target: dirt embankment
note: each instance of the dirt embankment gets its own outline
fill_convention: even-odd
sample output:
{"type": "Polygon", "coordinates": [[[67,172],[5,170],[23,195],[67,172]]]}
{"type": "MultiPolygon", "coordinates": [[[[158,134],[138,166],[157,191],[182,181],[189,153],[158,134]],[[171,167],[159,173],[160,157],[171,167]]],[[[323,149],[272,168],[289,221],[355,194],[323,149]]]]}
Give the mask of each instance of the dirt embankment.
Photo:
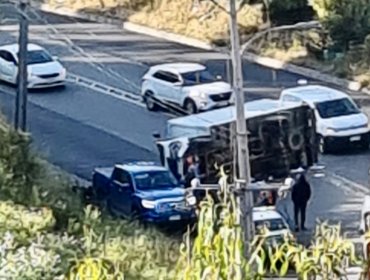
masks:
{"type": "MultiPolygon", "coordinates": [[[[224,0],[218,0],[219,6],[209,0],[43,0],[48,4],[55,6],[63,6],[74,10],[98,14],[118,18],[157,29],[179,34],[213,43],[224,43],[228,40],[229,20],[226,9],[228,8],[228,1],[224,0]]],[[[245,5],[239,10],[238,17],[241,33],[246,34],[254,32],[260,28],[263,24],[263,14],[261,6],[255,6],[245,5]]]]}

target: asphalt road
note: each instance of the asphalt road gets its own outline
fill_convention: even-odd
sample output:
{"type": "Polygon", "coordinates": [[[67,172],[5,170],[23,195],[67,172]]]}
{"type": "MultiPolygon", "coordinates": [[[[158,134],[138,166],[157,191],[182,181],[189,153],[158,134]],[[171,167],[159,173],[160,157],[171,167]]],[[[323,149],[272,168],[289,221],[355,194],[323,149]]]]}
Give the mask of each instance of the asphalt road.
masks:
{"type": "MultiPolygon", "coordinates": [[[[32,135],[35,149],[47,160],[69,172],[90,180],[91,171],[98,166],[107,166],[123,160],[135,160],[139,158],[145,160],[157,160],[156,154],[101,129],[93,125],[87,120],[77,119],[52,109],[44,107],[38,103],[38,98],[46,99],[57,98],[66,94],[75,95],[62,91],[55,91],[41,94],[31,95],[28,107],[29,116],[28,128],[32,135]]],[[[343,224],[343,229],[347,232],[356,232],[360,221],[359,212],[365,192],[353,191],[350,186],[340,187],[327,178],[320,179],[310,178],[313,192],[311,201],[308,207],[306,226],[311,230],[298,236],[305,241],[312,231],[318,218],[322,221],[339,222],[343,224]]],[[[11,121],[13,116],[14,94],[10,89],[0,85],[0,111],[11,121]]],[[[87,93],[83,88],[70,84],[68,88],[73,88],[79,94],[89,94],[93,97],[98,97],[102,94],[91,92],[87,93]]],[[[289,213],[294,213],[291,208],[289,213]]]]}
{"type": "MultiPolygon", "coordinates": [[[[85,119],[76,115],[70,114],[65,110],[51,109],[39,104],[38,99],[43,98],[57,98],[64,95],[69,95],[70,98],[77,106],[78,94],[91,94],[92,98],[96,95],[98,99],[102,96],[98,93],[88,92],[73,85],[69,85],[69,89],[75,89],[74,92],[53,91],[52,95],[31,95],[28,107],[28,128],[32,135],[35,147],[42,157],[70,172],[86,179],[91,179],[90,176],[93,169],[98,166],[110,166],[115,162],[119,162],[123,160],[135,160],[139,158],[146,160],[157,160],[157,156],[152,152],[120,137],[115,136],[113,133],[108,133],[97,126],[90,123],[88,114],[85,119]]],[[[13,94],[7,90],[7,93],[0,90],[0,110],[7,117],[10,122],[12,121],[15,98],[13,94]]],[[[124,112],[128,112],[129,106],[117,106],[124,112]]],[[[79,115],[83,116],[83,110],[81,110],[79,115]]]]}
{"type": "MultiPolygon", "coordinates": [[[[76,84],[69,84],[65,91],[50,90],[30,93],[29,118],[29,126],[35,140],[35,147],[51,161],[68,171],[89,179],[94,166],[110,165],[120,161],[132,159],[156,159],[156,148],[151,138],[151,132],[156,131],[163,132],[165,123],[169,116],[162,113],[150,113],[143,108],[120,100],[111,96],[91,90],[76,84]]],[[[54,55],[58,55],[69,71],[75,74],[93,79],[111,86],[137,94],[139,92],[140,78],[150,65],[171,61],[198,61],[207,65],[211,72],[227,78],[226,55],[200,50],[141,35],[123,31],[117,27],[80,21],[31,10],[28,14],[31,18],[30,41],[44,45],[54,55]]],[[[274,76],[273,70],[244,61],[243,70],[245,81],[245,92],[248,100],[266,97],[277,97],[281,87],[290,86],[302,77],[282,71],[277,71],[274,76]]],[[[370,152],[359,154],[350,153],[339,155],[326,156],[322,158],[329,172],[334,172],[348,179],[364,186],[368,185],[368,171],[370,164],[370,152]]],[[[7,15],[7,21],[0,28],[0,42],[5,44],[15,42],[17,37],[17,27],[14,22],[16,18],[14,8],[1,6],[2,11],[7,15]]],[[[0,91],[8,93],[0,93],[1,108],[11,117],[14,89],[1,84],[0,91]]],[[[366,112],[370,112],[369,97],[359,94],[353,94],[366,112]]],[[[337,191],[331,195],[327,192],[328,200],[338,207],[343,195],[337,191]]],[[[331,204],[321,200],[322,209],[331,204]]],[[[318,188],[324,183],[317,183],[318,188]]]]}

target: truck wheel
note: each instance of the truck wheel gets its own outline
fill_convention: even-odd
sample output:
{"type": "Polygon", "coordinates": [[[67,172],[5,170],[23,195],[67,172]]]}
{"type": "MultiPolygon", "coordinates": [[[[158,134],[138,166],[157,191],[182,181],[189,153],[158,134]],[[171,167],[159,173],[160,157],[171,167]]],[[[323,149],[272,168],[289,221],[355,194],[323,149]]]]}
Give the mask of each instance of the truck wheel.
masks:
{"type": "Polygon", "coordinates": [[[145,93],[144,97],[144,101],[148,110],[151,111],[156,111],[158,108],[158,106],[154,98],[153,97],[153,92],[149,91],[145,93]]]}
{"type": "Polygon", "coordinates": [[[106,206],[107,211],[109,215],[113,218],[117,218],[118,216],[111,204],[111,202],[110,204],[107,200],[105,207],[106,206]]]}
{"type": "Polygon", "coordinates": [[[198,110],[197,109],[196,105],[193,100],[187,99],[184,104],[184,108],[186,112],[190,115],[192,114],[196,114],[198,110]]]}
{"type": "Polygon", "coordinates": [[[318,136],[318,141],[319,141],[318,145],[319,151],[321,154],[326,154],[330,151],[329,150],[328,144],[324,137],[320,136],[318,136]]]}
{"type": "Polygon", "coordinates": [[[140,217],[139,210],[137,208],[133,208],[131,212],[130,219],[132,221],[138,221],[140,217]]]}

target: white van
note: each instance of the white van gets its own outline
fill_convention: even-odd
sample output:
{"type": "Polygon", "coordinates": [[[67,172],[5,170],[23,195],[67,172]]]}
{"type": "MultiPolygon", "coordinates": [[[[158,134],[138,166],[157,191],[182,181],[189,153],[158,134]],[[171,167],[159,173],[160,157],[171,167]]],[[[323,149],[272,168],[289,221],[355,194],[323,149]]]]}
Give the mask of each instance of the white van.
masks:
{"type": "Polygon", "coordinates": [[[315,110],[316,124],[316,130],[318,135],[319,145],[319,152],[326,153],[335,149],[345,148],[354,145],[359,145],[365,149],[369,148],[370,127],[368,117],[363,113],[352,99],[346,93],[330,88],[317,85],[307,85],[284,89],[281,94],[280,99],[282,103],[288,102],[289,103],[293,102],[306,103],[315,110]]]}

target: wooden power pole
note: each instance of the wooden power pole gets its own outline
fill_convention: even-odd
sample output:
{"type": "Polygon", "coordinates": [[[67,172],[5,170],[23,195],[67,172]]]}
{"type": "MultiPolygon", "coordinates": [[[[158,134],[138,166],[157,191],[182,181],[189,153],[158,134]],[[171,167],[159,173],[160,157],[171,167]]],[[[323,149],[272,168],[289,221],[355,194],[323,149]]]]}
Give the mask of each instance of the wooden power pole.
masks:
{"type": "Polygon", "coordinates": [[[19,14],[20,18],[19,31],[19,37],[18,44],[19,48],[18,53],[18,65],[17,88],[15,110],[15,116],[14,125],[16,130],[20,129],[25,132],[27,128],[26,124],[27,122],[27,83],[28,85],[27,79],[28,75],[27,70],[27,56],[28,34],[28,20],[26,14],[27,0],[20,0],[20,5],[19,14]]]}
{"type": "Polygon", "coordinates": [[[242,64],[240,46],[240,41],[238,31],[236,4],[236,0],[229,0],[230,4],[230,27],[231,47],[231,51],[233,74],[233,81],[234,97],[236,109],[236,128],[238,173],[237,176],[236,186],[242,195],[238,200],[241,213],[241,223],[247,244],[252,241],[254,233],[254,228],[252,216],[252,210],[253,204],[252,193],[247,191],[247,188],[250,182],[250,165],[248,143],[248,138],[246,121],[244,107],[244,102],[243,81],[242,64]]]}

